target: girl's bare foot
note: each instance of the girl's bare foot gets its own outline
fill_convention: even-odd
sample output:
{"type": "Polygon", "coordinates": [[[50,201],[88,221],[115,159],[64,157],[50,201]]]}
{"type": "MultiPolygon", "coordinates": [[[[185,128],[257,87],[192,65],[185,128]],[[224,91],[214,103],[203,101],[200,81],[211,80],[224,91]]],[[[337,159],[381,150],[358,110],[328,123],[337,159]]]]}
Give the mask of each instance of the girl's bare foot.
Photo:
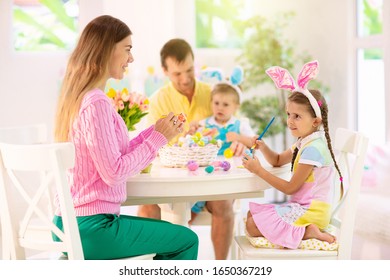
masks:
{"type": "Polygon", "coordinates": [[[306,227],[305,233],[302,239],[304,240],[306,239],[310,239],[312,238],[317,239],[321,241],[325,241],[329,243],[332,243],[336,241],[336,237],[326,232],[322,232],[316,225],[312,224],[310,224],[310,225],[306,227]]]}
{"type": "Polygon", "coordinates": [[[191,217],[189,221],[188,222],[188,223],[191,227],[193,221],[194,221],[195,218],[198,214],[194,212],[191,211],[191,217]]]}

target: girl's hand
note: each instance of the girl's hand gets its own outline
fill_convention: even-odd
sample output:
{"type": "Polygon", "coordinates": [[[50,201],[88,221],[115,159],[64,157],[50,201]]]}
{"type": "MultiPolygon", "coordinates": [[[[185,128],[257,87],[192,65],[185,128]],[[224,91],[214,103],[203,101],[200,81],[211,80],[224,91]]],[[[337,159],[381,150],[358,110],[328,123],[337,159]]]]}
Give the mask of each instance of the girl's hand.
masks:
{"type": "Polygon", "coordinates": [[[263,167],[261,166],[260,162],[256,156],[251,157],[251,155],[247,154],[245,154],[242,159],[242,163],[245,168],[252,173],[256,174],[258,175],[260,171],[263,167]]]}
{"type": "Polygon", "coordinates": [[[267,147],[264,141],[262,140],[257,140],[256,138],[255,145],[256,143],[256,148],[261,151],[266,147],[267,147]]]}
{"type": "Polygon", "coordinates": [[[174,138],[177,134],[182,133],[183,130],[182,125],[183,127],[183,122],[181,122],[171,111],[167,116],[159,119],[155,124],[155,125],[154,129],[158,132],[165,136],[169,143],[169,141],[174,138]]]}
{"type": "Polygon", "coordinates": [[[253,149],[257,149],[256,143],[258,136],[257,134],[255,137],[254,135],[251,139],[251,147],[254,146],[256,147],[253,149]]]}
{"type": "Polygon", "coordinates": [[[266,147],[266,144],[262,141],[264,140],[257,140],[258,136],[253,136],[251,140],[252,140],[252,146],[255,145],[255,148],[253,149],[263,150],[264,147],[266,147]]]}

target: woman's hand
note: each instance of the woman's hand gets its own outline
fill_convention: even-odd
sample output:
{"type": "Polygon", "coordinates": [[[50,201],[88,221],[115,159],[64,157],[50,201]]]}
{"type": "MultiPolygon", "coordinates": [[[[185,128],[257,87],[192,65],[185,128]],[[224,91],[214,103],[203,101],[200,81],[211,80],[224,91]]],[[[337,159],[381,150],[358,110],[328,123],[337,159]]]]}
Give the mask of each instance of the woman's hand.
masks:
{"type": "Polygon", "coordinates": [[[256,174],[259,176],[260,176],[260,172],[263,168],[260,162],[256,156],[252,156],[248,154],[245,154],[242,159],[242,163],[245,168],[252,173],[256,174]]]}
{"type": "Polygon", "coordinates": [[[155,130],[165,136],[168,141],[168,142],[172,139],[178,134],[183,132],[183,127],[182,129],[183,124],[171,111],[167,116],[159,119],[155,124],[155,130]]]}

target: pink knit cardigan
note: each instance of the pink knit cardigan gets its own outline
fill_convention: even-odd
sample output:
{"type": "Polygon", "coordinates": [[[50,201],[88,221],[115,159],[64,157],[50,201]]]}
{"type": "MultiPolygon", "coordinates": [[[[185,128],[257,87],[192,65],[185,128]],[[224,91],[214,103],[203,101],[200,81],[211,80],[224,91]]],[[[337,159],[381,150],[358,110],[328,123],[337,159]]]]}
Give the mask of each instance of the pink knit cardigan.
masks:
{"type": "MultiPolygon", "coordinates": [[[[75,167],[69,171],[69,180],[76,216],[84,216],[104,213],[119,214],[121,204],[126,200],[126,178],[137,174],[156,158],[158,149],[167,143],[167,139],[151,126],[130,141],[125,123],[116,111],[107,96],[100,89],[95,89],[86,94],[82,102],[79,114],[73,125],[71,133],[71,140],[75,146],[75,167]]],[[[56,215],[62,215],[57,206],[56,215]]],[[[58,198],[55,203],[58,205],[58,198]]]]}

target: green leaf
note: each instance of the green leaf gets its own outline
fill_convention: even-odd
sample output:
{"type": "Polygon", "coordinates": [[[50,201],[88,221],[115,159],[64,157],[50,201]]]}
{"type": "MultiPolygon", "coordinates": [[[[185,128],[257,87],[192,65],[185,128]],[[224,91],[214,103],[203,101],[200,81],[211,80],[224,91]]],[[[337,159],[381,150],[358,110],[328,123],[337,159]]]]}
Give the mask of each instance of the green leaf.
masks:
{"type": "Polygon", "coordinates": [[[242,20],[239,18],[240,10],[244,7],[243,1],[239,0],[195,0],[196,18],[196,46],[199,48],[234,48],[241,47],[243,34],[242,29],[239,28],[242,20]],[[229,33],[229,38],[227,41],[223,42],[218,41],[214,33],[215,23],[217,21],[222,22],[229,33]]]}
{"type": "Polygon", "coordinates": [[[19,8],[15,8],[14,11],[14,18],[15,20],[31,26],[34,26],[35,28],[43,33],[43,37],[48,41],[62,48],[63,48],[67,45],[49,29],[45,27],[38,22],[32,17],[19,8]]]}
{"type": "Polygon", "coordinates": [[[63,4],[62,1],[56,0],[39,0],[42,4],[46,6],[56,17],[57,19],[72,31],[76,31],[76,27],[74,23],[74,19],[67,14],[63,4]]]}
{"type": "MultiPolygon", "coordinates": [[[[293,73],[296,67],[301,67],[305,63],[312,60],[311,56],[306,54],[297,54],[295,48],[295,44],[286,39],[283,32],[288,26],[295,15],[294,12],[285,12],[276,16],[271,20],[259,15],[255,16],[244,22],[242,27],[248,35],[245,39],[242,50],[242,54],[238,58],[238,62],[244,68],[245,78],[242,85],[245,91],[265,83],[273,83],[272,79],[266,74],[265,70],[270,67],[276,65],[287,69],[293,73]]],[[[317,85],[324,95],[329,89],[316,80],[317,85]]]]}
{"type": "Polygon", "coordinates": [[[129,102],[125,102],[124,105],[125,105],[124,109],[118,112],[124,121],[129,131],[134,131],[135,129],[135,125],[140,122],[142,118],[148,114],[148,112],[143,112],[137,104],[134,104],[131,108],[127,107],[129,106],[129,102]]]}

